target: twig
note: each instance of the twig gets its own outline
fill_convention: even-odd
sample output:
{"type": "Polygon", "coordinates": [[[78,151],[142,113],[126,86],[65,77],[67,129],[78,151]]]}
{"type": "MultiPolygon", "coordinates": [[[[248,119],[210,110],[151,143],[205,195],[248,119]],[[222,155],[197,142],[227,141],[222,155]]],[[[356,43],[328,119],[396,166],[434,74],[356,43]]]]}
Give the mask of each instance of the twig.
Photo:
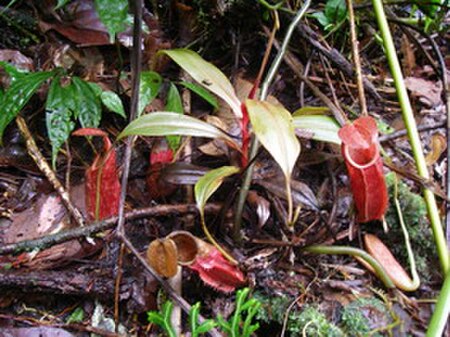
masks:
{"type": "Polygon", "coordinates": [[[25,139],[28,152],[35,162],[38,167],[41,171],[47,178],[57,192],[60,196],[62,200],[68,211],[73,218],[76,222],[79,227],[83,227],[85,222],[83,217],[80,211],[71,203],[69,194],[61,183],[56,176],[54,172],[49,165],[38,148],[24,119],[20,115],[16,117],[16,123],[20,131],[25,139]]]}
{"type": "MultiPolygon", "coordinates": [[[[297,31],[301,37],[305,39],[316,49],[327,58],[349,77],[354,77],[354,71],[352,66],[340,52],[334,48],[328,48],[324,46],[319,42],[319,38],[317,34],[311,28],[304,24],[300,24],[297,28],[297,31]]],[[[382,97],[380,96],[372,83],[365,78],[363,78],[363,83],[365,88],[370,95],[377,100],[382,101],[382,97]]]]}
{"type": "MultiPolygon", "coordinates": [[[[140,78],[142,53],[141,47],[142,41],[142,16],[143,0],[136,0],[134,3],[134,16],[133,39],[133,46],[131,59],[132,73],[132,90],[130,108],[130,116],[129,121],[132,122],[138,115],[140,78]]],[[[117,230],[117,234],[124,231],[124,211],[128,180],[131,158],[132,147],[135,137],[127,137],[126,142],[126,148],[124,158],[124,163],[121,184],[121,190],[119,206],[117,230]]]]}
{"type": "MultiPolygon", "coordinates": [[[[143,20],[142,16],[143,12],[143,0],[136,0],[134,3],[133,45],[131,58],[132,82],[131,89],[132,87],[130,110],[130,116],[129,121],[131,122],[138,116],[139,100],[139,94],[142,54],[142,24],[143,20]]],[[[119,203],[118,218],[116,233],[119,239],[125,240],[124,223],[125,219],[124,215],[128,180],[130,168],[132,148],[135,137],[127,137],[121,184],[121,190],[119,203]]],[[[115,304],[114,303],[116,333],[118,331],[119,323],[119,303],[117,294],[118,294],[122,276],[122,271],[119,270],[122,265],[123,251],[122,243],[120,253],[117,257],[118,261],[118,271],[116,275],[115,285],[116,289],[115,304]]]]}
{"type": "MultiPolygon", "coordinates": [[[[11,244],[7,244],[0,246],[0,255],[15,253],[31,250],[38,248],[42,249],[64,242],[71,240],[90,236],[94,234],[114,227],[118,220],[118,217],[112,217],[101,221],[92,223],[86,226],[67,230],[40,238],[31,240],[26,240],[11,244]]],[[[130,220],[138,218],[148,217],[149,218],[153,217],[188,214],[198,214],[198,210],[195,204],[176,204],[174,205],[161,205],[138,209],[128,212],[124,216],[126,220],[130,220]]],[[[205,207],[205,213],[218,212],[222,209],[220,204],[207,204],[205,207]]]]}
{"type": "Polygon", "coordinates": [[[357,86],[358,88],[358,94],[360,103],[361,113],[364,117],[368,115],[367,106],[364,92],[363,77],[362,78],[361,64],[359,54],[359,44],[356,33],[355,20],[353,8],[353,4],[352,0],[346,0],[350,26],[350,30],[352,49],[353,60],[355,68],[357,86]]]}
{"type": "MultiPolygon", "coordinates": [[[[407,131],[406,129],[402,129],[391,133],[392,134],[384,135],[379,137],[380,142],[384,142],[396,139],[407,135],[407,131]]],[[[419,125],[417,128],[419,132],[423,132],[438,129],[445,128],[446,126],[446,122],[444,121],[445,122],[441,122],[434,125],[419,125]]]]}

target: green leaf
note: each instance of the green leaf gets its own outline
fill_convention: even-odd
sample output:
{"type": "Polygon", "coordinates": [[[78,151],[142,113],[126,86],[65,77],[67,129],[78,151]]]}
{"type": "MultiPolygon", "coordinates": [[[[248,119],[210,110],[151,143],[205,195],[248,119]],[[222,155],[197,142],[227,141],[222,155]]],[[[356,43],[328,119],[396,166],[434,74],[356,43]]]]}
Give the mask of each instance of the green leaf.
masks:
{"type": "Polygon", "coordinates": [[[105,91],[101,93],[100,97],[102,102],[106,107],[109,110],[125,118],[126,118],[126,116],[123,104],[120,98],[115,92],[111,91],[105,91]]]}
{"type": "Polygon", "coordinates": [[[338,136],[338,132],[340,128],[338,123],[332,117],[320,115],[293,115],[293,124],[295,128],[303,131],[312,132],[312,139],[320,141],[324,141],[333,143],[341,145],[341,141],[338,136]]]}
{"type": "Polygon", "coordinates": [[[175,49],[162,51],[167,55],[189,74],[192,78],[204,87],[218,96],[226,102],[232,109],[236,117],[240,118],[242,117],[241,104],[232,85],[226,76],[215,66],[211,63],[206,61],[199,55],[193,51],[186,49],[175,49]]]}
{"type": "Polygon", "coordinates": [[[140,115],[146,106],[151,103],[158,94],[162,83],[162,78],[158,73],[151,71],[145,71],[141,73],[139,94],[138,115],[140,115]]]}
{"type": "MultiPolygon", "coordinates": [[[[176,86],[171,82],[170,84],[167,96],[165,110],[168,111],[172,111],[178,113],[183,114],[183,109],[181,97],[176,86]]],[[[178,148],[181,141],[181,136],[166,136],[167,140],[171,149],[175,152],[178,148]]]]}
{"type": "Polygon", "coordinates": [[[261,143],[272,156],[281,168],[287,180],[289,180],[294,166],[300,153],[300,144],[296,136],[292,121],[292,117],[288,111],[281,106],[276,106],[267,102],[247,99],[246,105],[255,135],[261,143]]]}
{"type": "Polygon", "coordinates": [[[72,0],[58,0],[56,7],[53,9],[55,10],[59,9],[63,7],[71,1],[72,0]]]}
{"type": "Polygon", "coordinates": [[[215,109],[218,109],[219,107],[218,101],[217,101],[216,97],[211,94],[207,90],[200,86],[190,82],[186,82],[182,81],[184,82],[180,82],[180,84],[187,88],[202,98],[208,103],[215,109]]]}
{"type": "Polygon", "coordinates": [[[113,43],[115,39],[116,34],[124,31],[127,27],[128,5],[128,0],[95,0],[95,7],[101,21],[106,27],[110,35],[110,42],[113,43]]]}
{"type": "Polygon", "coordinates": [[[225,178],[232,175],[237,173],[240,169],[234,166],[224,166],[219,168],[211,170],[201,177],[195,185],[194,190],[196,202],[198,208],[201,214],[203,214],[204,207],[207,201],[211,196],[220,186],[225,178]]]}
{"type": "Polygon", "coordinates": [[[231,146],[236,149],[239,149],[239,145],[230,137],[214,126],[193,117],[172,112],[152,112],[152,113],[139,117],[128,125],[118,136],[118,140],[130,135],[153,136],[164,136],[175,135],[190,136],[210,138],[220,138],[226,141],[231,146]]]}
{"type": "Polygon", "coordinates": [[[306,106],[305,106],[293,112],[292,116],[311,115],[329,115],[330,113],[330,109],[327,107],[306,106]]]}
{"type": "Polygon", "coordinates": [[[61,148],[61,147],[66,141],[75,127],[75,124],[72,120],[72,112],[74,108],[74,97],[72,93],[73,88],[71,84],[63,88],[60,84],[60,77],[56,77],[51,83],[46,102],[46,124],[48,136],[52,147],[52,162],[53,168],[55,168],[57,155],[61,148]]]}
{"type": "Polygon", "coordinates": [[[13,82],[18,79],[28,75],[30,74],[26,71],[19,68],[17,68],[13,65],[9,63],[4,61],[0,61],[0,67],[3,68],[10,77],[12,82],[13,82]]]}
{"type": "Polygon", "coordinates": [[[177,337],[174,329],[171,322],[171,316],[173,308],[172,302],[166,301],[161,308],[161,312],[153,311],[147,312],[147,318],[149,322],[157,325],[165,331],[169,337],[177,337]]]}
{"type": "Polygon", "coordinates": [[[2,139],[5,128],[19,113],[43,82],[50,78],[54,75],[54,72],[38,72],[22,76],[19,81],[14,81],[4,94],[0,107],[0,144],[2,139]]]}
{"type": "Polygon", "coordinates": [[[325,15],[328,19],[330,23],[338,23],[345,19],[345,18],[347,14],[346,1],[344,0],[328,0],[325,7],[324,13],[325,15]]]}
{"type": "Polygon", "coordinates": [[[83,321],[84,319],[84,311],[81,307],[77,307],[70,315],[67,319],[66,322],[67,324],[74,323],[79,323],[83,321]]]}
{"type": "Polygon", "coordinates": [[[74,87],[76,103],[75,116],[79,121],[83,128],[87,127],[91,127],[95,128],[99,126],[101,118],[101,105],[100,98],[89,83],[83,80],[78,77],[73,77],[72,80],[74,87]]]}

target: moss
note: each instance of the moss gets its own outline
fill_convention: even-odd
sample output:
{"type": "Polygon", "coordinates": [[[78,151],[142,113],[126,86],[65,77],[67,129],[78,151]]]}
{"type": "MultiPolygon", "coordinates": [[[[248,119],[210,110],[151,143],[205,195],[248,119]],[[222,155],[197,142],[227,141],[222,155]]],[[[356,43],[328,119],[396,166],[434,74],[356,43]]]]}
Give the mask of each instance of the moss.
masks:
{"type": "Polygon", "coordinates": [[[392,322],[387,309],[383,302],[376,298],[372,297],[370,298],[361,298],[354,301],[345,306],[342,312],[341,325],[344,331],[350,336],[369,336],[380,337],[383,335],[379,333],[371,333],[374,329],[383,328],[392,322]]]}
{"type": "MultiPolygon", "coordinates": [[[[398,196],[404,220],[407,227],[415,257],[417,267],[419,274],[423,281],[427,282],[431,279],[434,269],[438,270],[433,262],[433,258],[436,254],[432,234],[427,217],[427,211],[425,202],[421,196],[412,192],[408,185],[403,182],[399,181],[398,186],[398,196]]],[[[392,172],[386,176],[390,199],[390,204],[386,216],[386,220],[391,230],[386,234],[384,239],[396,258],[405,266],[409,265],[405,246],[403,233],[399,222],[397,213],[394,202],[393,196],[395,177],[392,172]]]]}
{"type": "Polygon", "coordinates": [[[324,314],[319,311],[320,310],[313,306],[305,306],[301,312],[297,314],[291,315],[288,322],[288,330],[291,336],[307,336],[340,337],[345,335],[342,330],[328,320],[324,314]]]}

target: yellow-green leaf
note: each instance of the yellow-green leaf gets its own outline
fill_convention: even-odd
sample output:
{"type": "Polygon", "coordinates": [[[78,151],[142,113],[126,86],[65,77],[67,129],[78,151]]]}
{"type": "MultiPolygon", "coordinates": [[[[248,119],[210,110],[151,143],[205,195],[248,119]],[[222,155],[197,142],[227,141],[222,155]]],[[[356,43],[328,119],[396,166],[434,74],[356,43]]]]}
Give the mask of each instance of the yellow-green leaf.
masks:
{"type": "Polygon", "coordinates": [[[295,128],[304,131],[310,132],[312,135],[312,139],[320,141],[324,141],[333,143],[337,144],[341,144],[341,140],[338,136],[338,132],[340,128],[338,123],[331,117],[322,115],[293,115],[293,124],[295,128]]]}
{"type": "Polygon", "coordinates": [[[220,138],[226,141],[231,146],[236,149],[239,149],[239,145],[229,136],[214,126],[205,122],[190,116],[172,112],[152,112],[152,113],[139,117],[128,125],[118,136],[118,140],[130,135],[151,136],[165,136],[176,135],[200,137],[211,138],[220,138]]]}
{"type": "Polygon", "coordinates": [[[294,166],[300,153],[300,144],[296,136],[291,115],[286,109],[281,106],[277,106],[267,102],[247,99],[246,105],[255,135],[261,143],[272,156],[281,168],[287,180],[289,180],[294,166]]]}
{"type": "Polygon", "coordinates": [[[226,102],[232,109],[237,118],[242,118],[241,104],[230,81],[228,79],[218,68],[211,63],[206,61],[198,54],[188,49],[171,49],[162,51],[167,55],[182,68],[196,81],[204,87],[218,96],[226,102]]]}
{"type": "Polygon", "coordinates": [[[239,168],[232,166],[225,166],[212,170],[208,172],[202,177],[198,181],[195,185],[194,192],[195,190],[195,197],[197,206],[201,214],[203,214],[204,207],[207,201],[211,196],[220,186],[225,178],[239,172],[239,168]]]}

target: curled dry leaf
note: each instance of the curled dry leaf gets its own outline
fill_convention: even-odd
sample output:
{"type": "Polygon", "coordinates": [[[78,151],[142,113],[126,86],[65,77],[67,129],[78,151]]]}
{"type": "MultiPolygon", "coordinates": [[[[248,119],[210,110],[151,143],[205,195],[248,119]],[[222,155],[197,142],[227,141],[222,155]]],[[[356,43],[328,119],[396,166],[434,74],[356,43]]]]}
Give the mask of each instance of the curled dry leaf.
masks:
{"type": "Polygon", "coordinates": [[[407,273],[394,257],[390,251],[378,237],[374,235],[370,234],[364,234],[364,241],[365,247],[369,254],[373,257],[382,265],[393,282],[399,289],[406,291],[413,291],[417,289],[417,287],[407,273]]]}
{"type": "Polygon", "coordinates": [[[378,132],[375,120],[371,117],[360,117],[355,122],[346,125],[340,129],[338,134],[342,141],[342,152],[346,165],[348,173],[359,222],[366,222],[374,220],[380,220],[385,214],[388,204],[388,195],[383,170],[383,163],[379,151],[378,132]]]}
{"type": "Polygon", "coordinates": [[[177,272],[177,247],[174,242],[168,238],[163,239],[158,239],[151,242],[147,250],[147,259],[150,265],[156,272],[162,276],[167,277],[173,277],[177,272]]]}

